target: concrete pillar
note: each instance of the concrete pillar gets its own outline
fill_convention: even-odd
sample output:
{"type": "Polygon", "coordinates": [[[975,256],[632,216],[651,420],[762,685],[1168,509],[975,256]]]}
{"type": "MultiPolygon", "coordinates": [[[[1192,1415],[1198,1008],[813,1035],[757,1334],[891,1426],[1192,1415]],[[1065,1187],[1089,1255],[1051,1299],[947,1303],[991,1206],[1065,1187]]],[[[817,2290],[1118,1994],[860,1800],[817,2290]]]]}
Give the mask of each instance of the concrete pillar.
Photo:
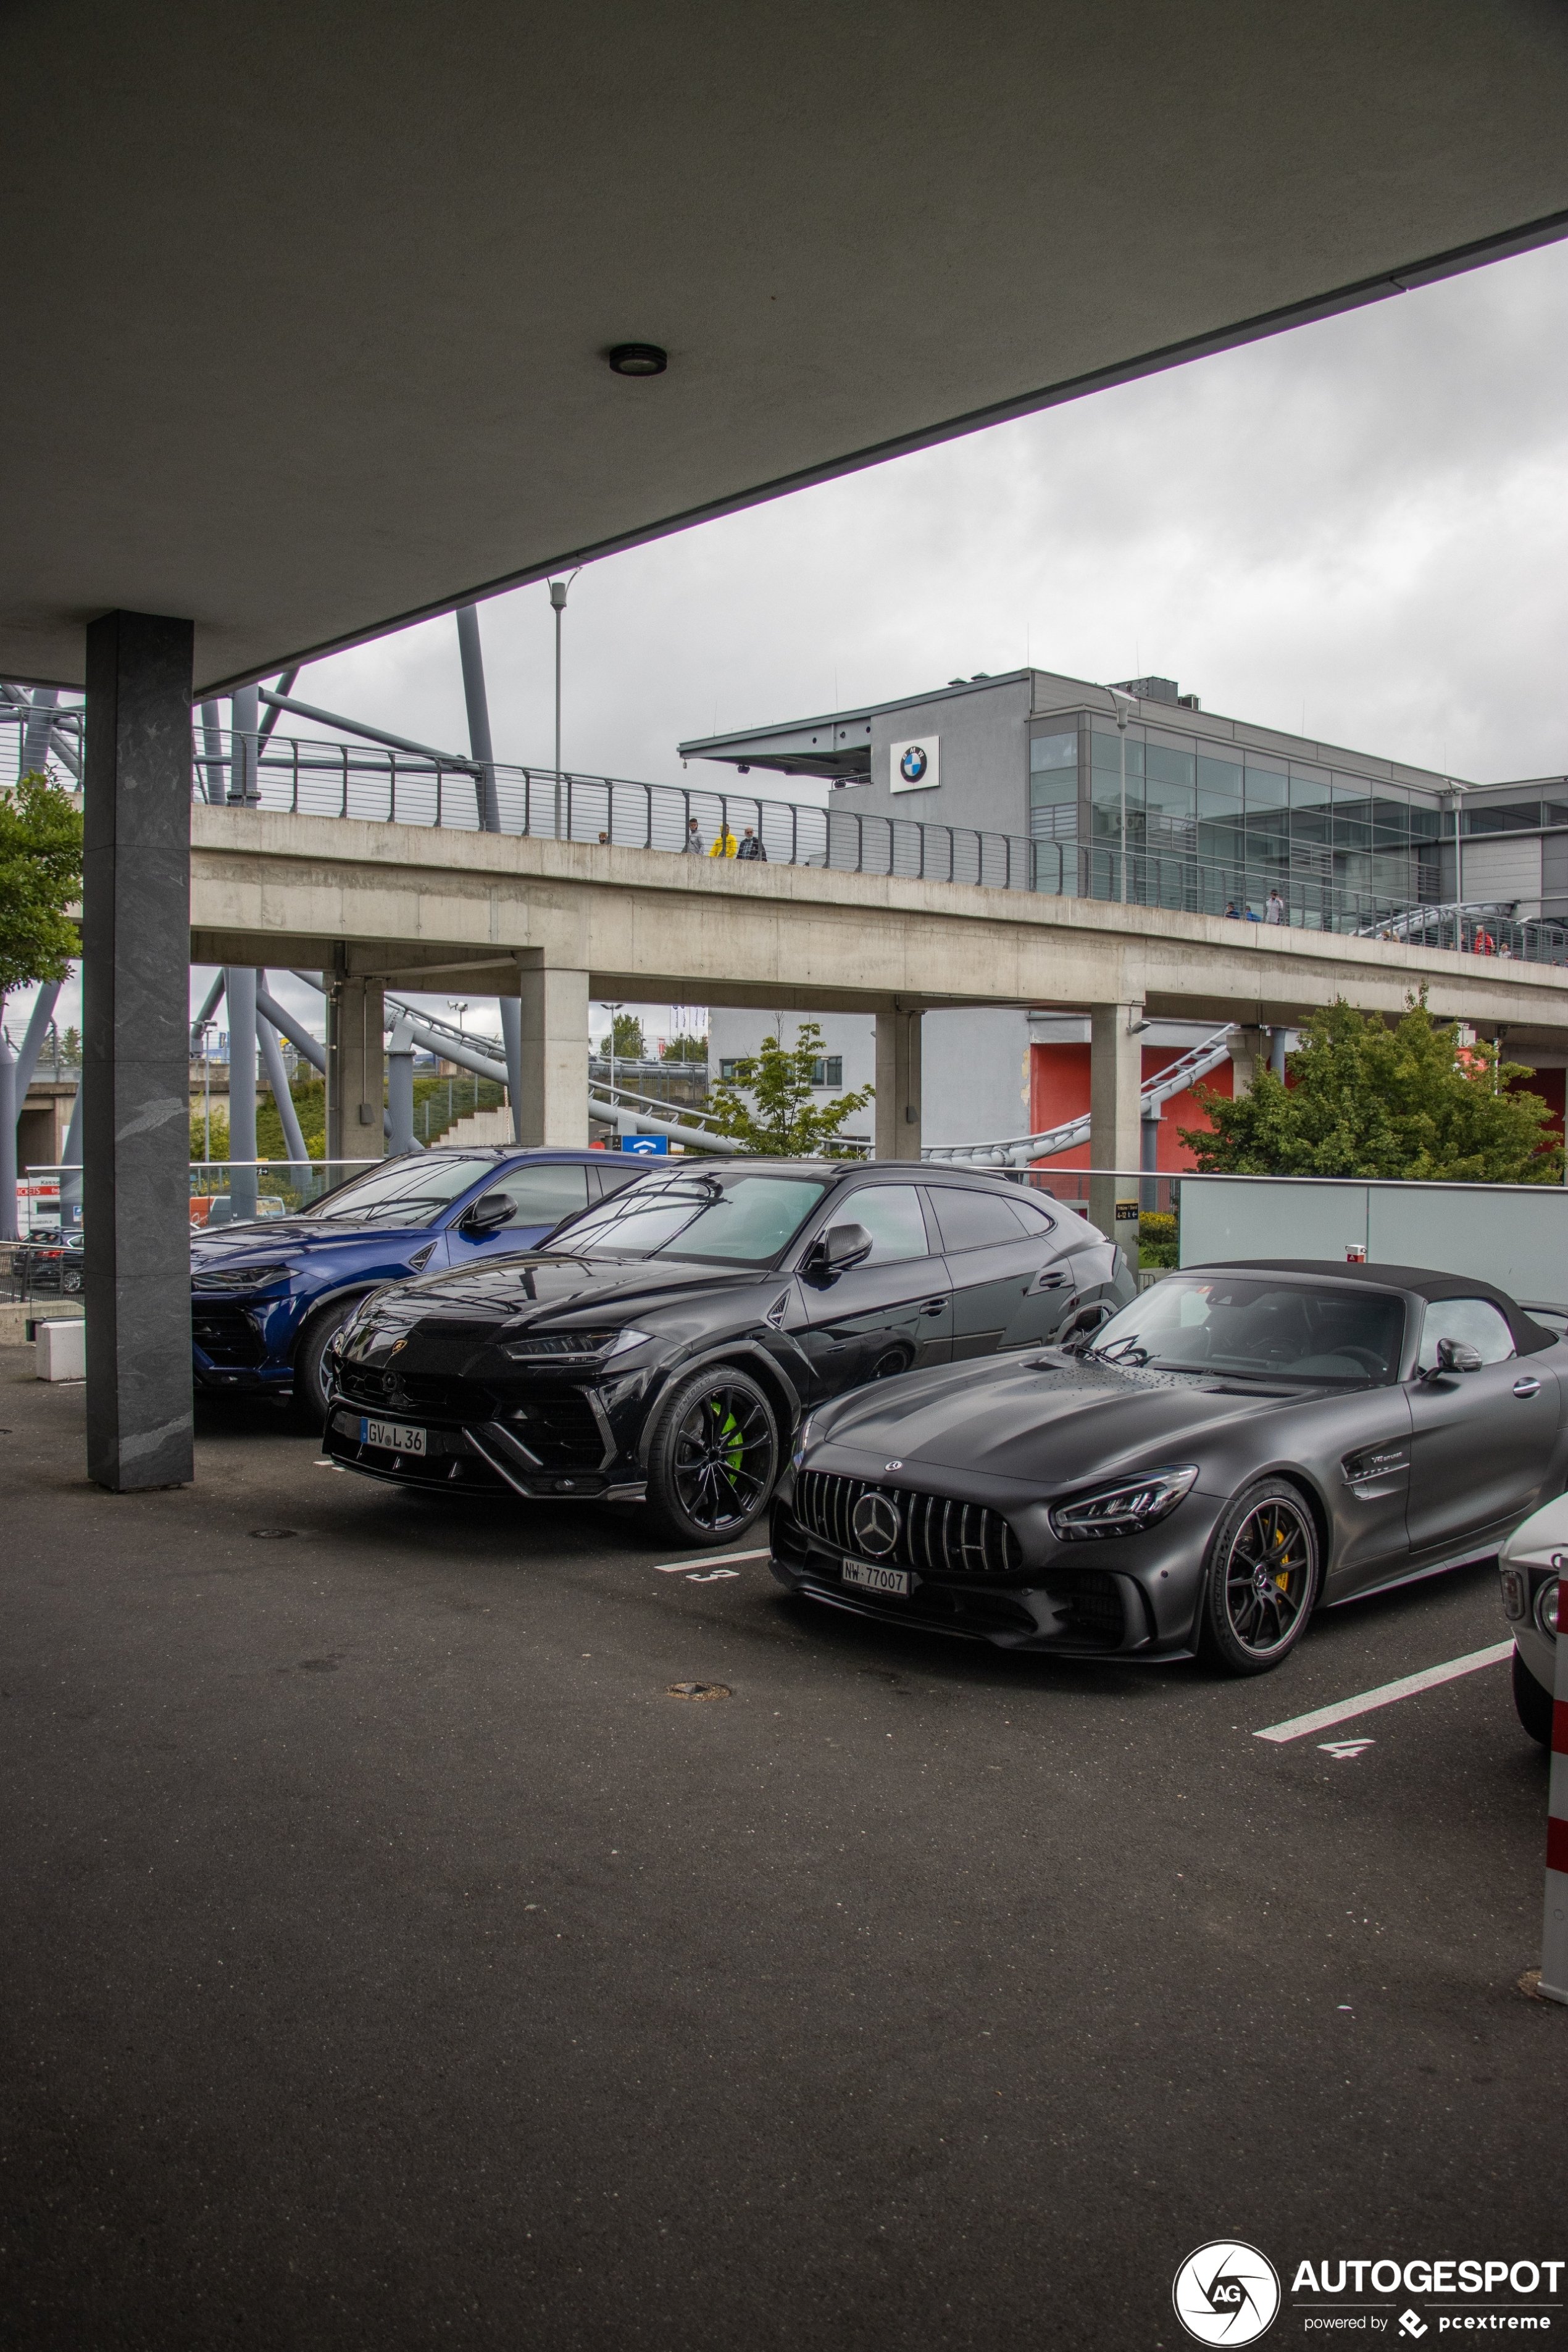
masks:
{"type": "Polygon", "coordinates": [[[258,1056],[256,1003],[257,981],[254,968],[227,968],[225,976],[229,1033],[229,1190],[232,1220],[239,1222],[254,1218],[257,1213],[258,1183],[256,1170],[242,1163],[254,1162],[258,1157],[256,1127],[258,1056]]]}
{"type": "Polygon", "coordinates": [[[254,686],[237,689],[232,698],[231,761],[229,772],[228,799],[232,804],[255,805],[259,804],[259,689],[254,686]]]}
{"type": "Polygon", "coordinates": [[[1251,1093],[1257,1076],[1268,1065],[1272,1034],[1268,1029],[1256,1026],[1239,1026],[1232,1031],[1230,1041],[1233,1078],[1233,1098],[1239,1099],[1251,1093]]]}
{"type": "Polygon", "coordinates": [[[327,994],[327,1118],[326,1155],[329,1160],[371,1160],[384,1156],[384,991],[382,982],[348,977],[329,981],[327,994]]]}
{"type": "Polygon", "coordinates": [[[83,1122],[88,1475],[115,1492],[187,1482],[193,1475],[188,1171],[189,880],[193,626],[190,621],[115,610],[88,626],[83,908],[83,1122]]]}
{"type": "Polygon", "coordinates": [[[1090,1128],[1089,1156],[1090,1174],[1089,1217],[1110,1239],[1118,1239],[1118,1224],[1135,1244],[1140,1183],[1142,1044],[1132,1030],[1143,1019],[1141,1003],[1123,1003],[1091,1006],[1090,1128]]]}
{"type": "Polygon", "coordinates": [[[1269,1059],[1269,1066],[1281,1081],[1285,1080],[1287,1073],[1288,1030],[1283,1027],[1276,1027],[1270,1032],[1271,1039],[1269,1059]]]}
{"type": "Polygon", "coordinates": [[[589,980],[585,971],[539,966],[524,967],[520,974],[520,1038],[521,1081],[517,1124],[519,1142],[529,1147],[585,1148],[588,1142],[589,980]]]}
{"type": "Polygon", "coordinates": [[[922,1012],[899,1007],[876,1014],[875,1050],[874,1156],[879,1160],[919,1160],[921,1148],[921,1077],[922,1012]]]}
{"type": "Polygon", "coordinates": [[[405,1013],[395,1022],[387,1047],[387,1100],[390,1151],[395,1156],[414,1150],[414,1071],[415,1049],[412,1021],[405,1013]]]}

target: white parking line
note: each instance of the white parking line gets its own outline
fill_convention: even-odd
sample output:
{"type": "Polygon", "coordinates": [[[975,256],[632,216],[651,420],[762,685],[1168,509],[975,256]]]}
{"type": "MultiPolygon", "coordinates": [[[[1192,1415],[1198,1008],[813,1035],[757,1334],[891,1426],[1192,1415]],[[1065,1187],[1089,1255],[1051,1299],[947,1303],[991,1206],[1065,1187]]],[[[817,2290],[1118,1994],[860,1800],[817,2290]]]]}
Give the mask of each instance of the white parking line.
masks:
{"type": "Polygon", "coordinates": [[[1275,1743],[1289,1742],[1510,1658],[1514,1646],[1511,1639],[1374,1688],[1344,1700],[1257,1731],[1253,1736],[1275,1743]]]}
{"type": "Polygon", "coordinates": [[[672,1563],[659,1564],[653,1567],[653,1572],[664,1574],[682,1573],[738,1561],[747,1561],[770,1558],[771,1547],[726,1555],[700,1554],[693,1558],[672,1563]]]}

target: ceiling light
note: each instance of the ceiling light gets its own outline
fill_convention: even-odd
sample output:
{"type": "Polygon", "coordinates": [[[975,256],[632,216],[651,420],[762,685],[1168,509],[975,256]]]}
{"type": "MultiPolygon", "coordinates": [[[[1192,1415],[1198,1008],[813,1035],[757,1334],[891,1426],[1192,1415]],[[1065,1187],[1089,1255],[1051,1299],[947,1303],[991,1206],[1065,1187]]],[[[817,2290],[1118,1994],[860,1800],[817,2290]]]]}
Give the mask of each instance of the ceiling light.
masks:
{"type": "Polygon", "coordinates": [[[637,377],[661,374],[668,367],[668,354],[664,349],[651,343],[631,342],[612,347],[605,355],[612,371],[621,375],[637,377]]]}

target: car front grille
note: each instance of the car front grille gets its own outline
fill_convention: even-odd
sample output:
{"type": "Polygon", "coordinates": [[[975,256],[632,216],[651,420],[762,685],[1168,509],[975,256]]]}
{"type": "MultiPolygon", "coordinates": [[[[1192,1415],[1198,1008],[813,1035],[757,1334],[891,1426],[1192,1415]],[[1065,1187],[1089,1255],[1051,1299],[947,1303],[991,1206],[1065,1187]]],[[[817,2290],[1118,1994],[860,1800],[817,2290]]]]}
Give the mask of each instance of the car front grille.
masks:
{"type": "Polygon", "coordinates": [[[266,1362],[267,1349],[259,1331],[241,1307],[197,1303],[193,1304],[192,1325],[193,1342],[214,1365],[228,1368],[256,1368],[266,1362]]]}
{"type": "Polygon", "coordinates": [[[491,1418],[495,1408],[489,1391],[463,1381],[436,1375],[381,1370],[339,1360],[337,1383],[340,1395],[358,1404],[396,1413],[417,1410],[452,1419],[474,1421],[491,1418]]]}
{"type": "Polygon", "coordinates": [[[871,1557],[856,1538],[851,1521],[856,1505],[866,1494],[878,1494],[893,1505],[899,1515],[899,1534],[892,1551],[877,1556],[889,1563],[935,1574],[961,1577],[997,1577],[1019,1573],[1023,1565],[1021,1546],[1005,1517],[982,1505],[892,1488],[835,1474],[804,1471],[796,1478],[793,1508],[797,1520],[819,1539],[846,1553],[871,1557]]]}

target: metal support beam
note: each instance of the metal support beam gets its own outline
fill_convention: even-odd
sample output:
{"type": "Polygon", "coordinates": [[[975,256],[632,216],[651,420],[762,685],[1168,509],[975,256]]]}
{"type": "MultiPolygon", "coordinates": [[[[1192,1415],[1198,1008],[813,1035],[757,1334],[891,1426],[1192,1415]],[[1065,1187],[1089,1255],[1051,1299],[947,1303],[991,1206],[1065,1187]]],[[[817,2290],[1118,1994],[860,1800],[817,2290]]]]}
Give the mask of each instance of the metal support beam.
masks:
{"type": "Polygon", "coordinates": [[[584,1148],[588,1143],[589,981],[587,971],[542,966],[524,967],[520,975],[521,1087],[519,1141],[531,1147],[584,1148]]]}
{"type": "MultiPolygon", "coordinates": [[[[500,821],[478,608],[472,605],[459,608],[456,615],[471,752],[481,764],[475,778],[480,829],[500,833],[500,821]]],[[[499,1002],[515,1140],[521,1140],[521,1047],[520,1007],[515,998],[503,994],[499,1002]]]]}
{"type": "Polygon", "coordinates": [[[1158,1209],[1158,1160],[1161,1112],[1157,1108],[1151,1113],[1146,1110],[1142,1119],[1142,1149],[1141,1166],[1145,1172],[1145,1181],[1140,1185],[1140,1211],[1153,1213],[1158,1209]]]}
{"type": "Polygon", "coordinates": [[[1142,1003],[1117,1003],[1090,1007],[1090,1169],[1108,1172],[1090,1176],[1089,1217],[1110,1240],[1117,1240],[1119,1223],[1134,1234],[1140,1191],[1142,1046],[1136,1028],[1143,1017],[1142,1003]]]}
{"type": "MultiPolygon", "coordinates": [[[[229,1159],[234,1163],[253,1162],[257,1160],[256,1115],[258,1050],[257,1024],[257,973],[252,967],[229,967],[226,975],[229,1026],[229,1159]]],[[[231,1168],[229,1186],[232,1220],[241,1223],[257,1214],[258,1182],[255,1168],[236,1164],[231,1168]]]]}
{"type": "Polygon", "coordinates": [[[342,732],[461,771],[472,771],[475,761],[412,740],[292,698],[288,695],[261,688],[258,699],[268,706],[335,728],[342,732]]]}
{"type": "Polygon", "coordinates": [[[228,799],[231,804],[255,806],[260,803],[259,773],[259,712],[258,689],[253,686],[237,689],[232,698],[228,799]]]}
{"type": "Polygon", "coordinates": [[[1287,1045],[1289,1031],[1283,1027],[1275,1027],[1271,1033],[1271,1042],[1269,1056],[1269,1066],[1283,1083],[1287,1074],[1287,1045]]]}
{"type": "Polygon", "coordinates": [[[316,1070],[324,1074],[327,1066],[326,1050],[266,989],[264,972],[258,983],[257,998],[258,1010],[281,1035],[290,1043],[316,1070]]]}
{"type": "Polygon", "coordinates": [[[208,700],[200,705],[204,758],[202,764],[204,796],[209,803],[221,804],[227,799],[227,762],[222,741],[221,710],[217,702],[208,700]]]}
{"type": "Polygon", "coordinates": [[[42,772],[46,770],[49,747],[53,712],[58,701],[58,688],[40,688],[34,692],[24,731],[19,773],[42,772]]]}
{"type": "Polygon", "coordinates": [[[875,1056],[874,1156],[879,1160],[920,1160],[921,1148],[922,1012],[899,1007],[875,1015],[875,1056]]]}
{"type": "Polygon", "coordinates": [[[271,1024],[263,1018],[258,1018],[257,1034],[268,1081],[279,1116],[289,1159],[295,1164],[306,1164],[309,1157],[296,1114],[277,1034],[271,1024]]]}
{"type": "Polygon", "coordinates": [[[36,1000],[20,1050],[16,1057],[16,1108],[19,1115],[35,1072],[44,1039],[47,1034],[62,984],[54,982],[41,988],[36,1000]]]}
{"type": "Polygon", "coordinates": [[[191,621],[115,610],[88,626],[83,920],[83,1125],[88,1469],[93,1480],[117,1492],[186,1482],[194,1474],[189,1268],[188,950],[192,746],[190,719],[194,632],[191,621]]]}

